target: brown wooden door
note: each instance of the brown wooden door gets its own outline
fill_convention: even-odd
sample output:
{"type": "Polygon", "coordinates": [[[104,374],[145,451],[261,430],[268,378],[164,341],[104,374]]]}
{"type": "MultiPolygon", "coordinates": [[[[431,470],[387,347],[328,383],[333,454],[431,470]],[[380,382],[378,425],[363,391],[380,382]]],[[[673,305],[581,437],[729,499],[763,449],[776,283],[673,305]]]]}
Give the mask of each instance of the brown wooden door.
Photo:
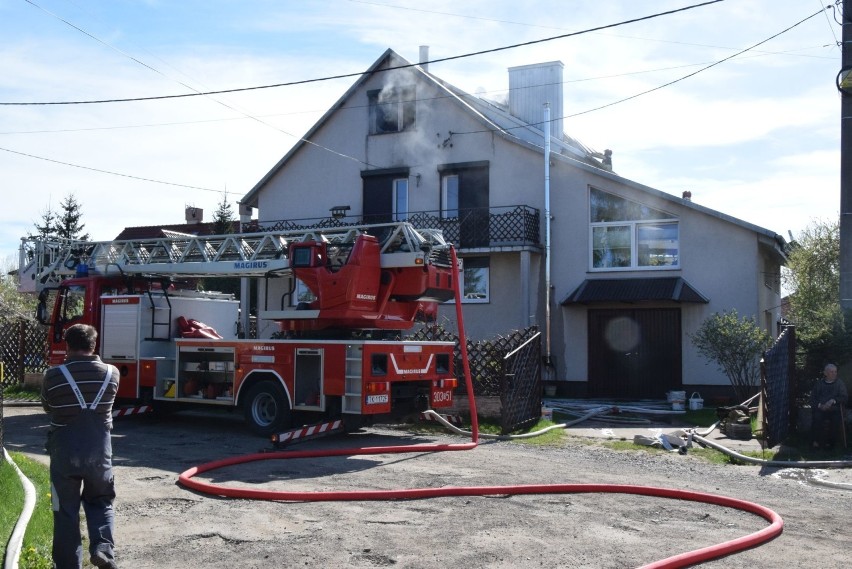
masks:
{"type": "Polygon", "coordinates": [[[680,309],[675,308],[659,309],[611,309],[588,310],[589,344],[589,395],[593,397],[644,399],[664,399],[668,390],[682,390],[682,366],[680,309]]]}

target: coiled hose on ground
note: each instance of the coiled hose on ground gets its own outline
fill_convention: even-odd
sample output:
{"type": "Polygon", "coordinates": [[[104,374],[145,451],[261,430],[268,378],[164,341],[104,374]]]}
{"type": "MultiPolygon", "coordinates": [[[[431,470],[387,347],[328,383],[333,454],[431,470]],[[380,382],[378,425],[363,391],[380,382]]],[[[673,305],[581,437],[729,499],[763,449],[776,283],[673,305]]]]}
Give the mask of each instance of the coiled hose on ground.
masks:
{"type": "MultiPolygon", "coordinates": [[[[308,492],[273,491],[248,488],[239,488],[204,482],[194,479],[196,475],[223,467],[263,460],[330,457],[375,454],[438,452],[471,450],[477,447],[480,436],[491,438],[503,438],[502,436],[480,435],[469,367],[459,293],[456,289],[456,308],[460,346],[471,416],[471,442],[462,444],[442,444],[372,447],[323,451],[307,451],[259,453],[216,461],[191,468],[180,474],[179,483],[187,488],[213,495],[250,499],[304,501],[343,501],[388,500],[461,496],[512,495],[581,493],[610,493],[633,494],[706,503],[741,510],[763,517],[770,525],[754,533],[715,545],[679,554],[645,565],[644,569],[667,569],[685,567],[738,552],[764,543],[780,535],[783,530],[783,520],[777,513],[761,505],[729,497],[683,490],[632,485],[602,484],[552,484],[464,487],[421,488],[417,489],[308,492]]],[[[455,249],[451,249],[454,282],[459,282],[455,249]]]]}

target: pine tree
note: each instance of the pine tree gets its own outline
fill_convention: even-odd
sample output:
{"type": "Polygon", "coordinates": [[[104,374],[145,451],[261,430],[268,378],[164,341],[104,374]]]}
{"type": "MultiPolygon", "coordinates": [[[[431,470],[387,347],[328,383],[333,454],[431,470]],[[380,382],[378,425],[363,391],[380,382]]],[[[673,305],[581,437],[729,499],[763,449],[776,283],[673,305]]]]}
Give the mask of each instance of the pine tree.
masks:
{"type": "Polygon", "coordinates": [[[57,235],[58,214],[48,205],[41,214],[40,222],[34,222],[35,234],[31,233],[27,235],[31,238],[36,237],[44,240],[55,239],[57,235]]]}
{"type": "Polygon", "coordinates": [[[214,234],[219,235],[229,234],[234,232],[234,216],[232,208],[227,198],[227,193],[223,193],[222,201],[218,204],[213,216],[213,221],[214,225],[213,230],[214,234]]]}
{"type": "Polygon", "coordinates": [[[61,238],[72,240],[88,240],[90,234],[82,233],[85,226],[81,221],[82,217],[82,205],[76,199],[73,193],[67,195],[61,203],[61,215],[58,217],[56,225],[56,234],[61,238]]]}

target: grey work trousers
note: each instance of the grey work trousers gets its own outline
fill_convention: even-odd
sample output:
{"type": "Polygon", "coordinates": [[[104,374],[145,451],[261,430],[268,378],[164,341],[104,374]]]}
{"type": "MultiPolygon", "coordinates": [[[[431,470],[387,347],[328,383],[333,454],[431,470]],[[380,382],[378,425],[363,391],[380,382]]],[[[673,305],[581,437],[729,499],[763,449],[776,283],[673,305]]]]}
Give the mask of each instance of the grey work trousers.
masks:
{"type": "Polygon", "coordinates": [[[114,521],[113,502],[115,495],[110,434],[102,419],[94,411],[85,410],[68,425],[57,429],[49,436],[47,447],[51,458],[50,468],[52,504],[54,521],[53,542],[53,559],[56,569],[78,569],[82,567],[82,543],[79,512],[81,503],[85,513],[90,545],[90,554],[100,550],[108,559],[114,559],[114,521]]]}

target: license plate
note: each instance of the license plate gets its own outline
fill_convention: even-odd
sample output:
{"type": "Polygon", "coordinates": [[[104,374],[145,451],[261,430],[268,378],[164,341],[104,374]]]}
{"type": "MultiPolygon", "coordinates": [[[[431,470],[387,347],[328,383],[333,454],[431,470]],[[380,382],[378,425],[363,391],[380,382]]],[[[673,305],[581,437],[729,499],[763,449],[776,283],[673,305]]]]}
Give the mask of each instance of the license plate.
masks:
{"type": "Polygon", "coordinates": [[[388,403],[389,399],[388,394],[381,394],[379,395],[368,395],[366,401],[367,405],[374,404],[384,404],[388,403]]]}

